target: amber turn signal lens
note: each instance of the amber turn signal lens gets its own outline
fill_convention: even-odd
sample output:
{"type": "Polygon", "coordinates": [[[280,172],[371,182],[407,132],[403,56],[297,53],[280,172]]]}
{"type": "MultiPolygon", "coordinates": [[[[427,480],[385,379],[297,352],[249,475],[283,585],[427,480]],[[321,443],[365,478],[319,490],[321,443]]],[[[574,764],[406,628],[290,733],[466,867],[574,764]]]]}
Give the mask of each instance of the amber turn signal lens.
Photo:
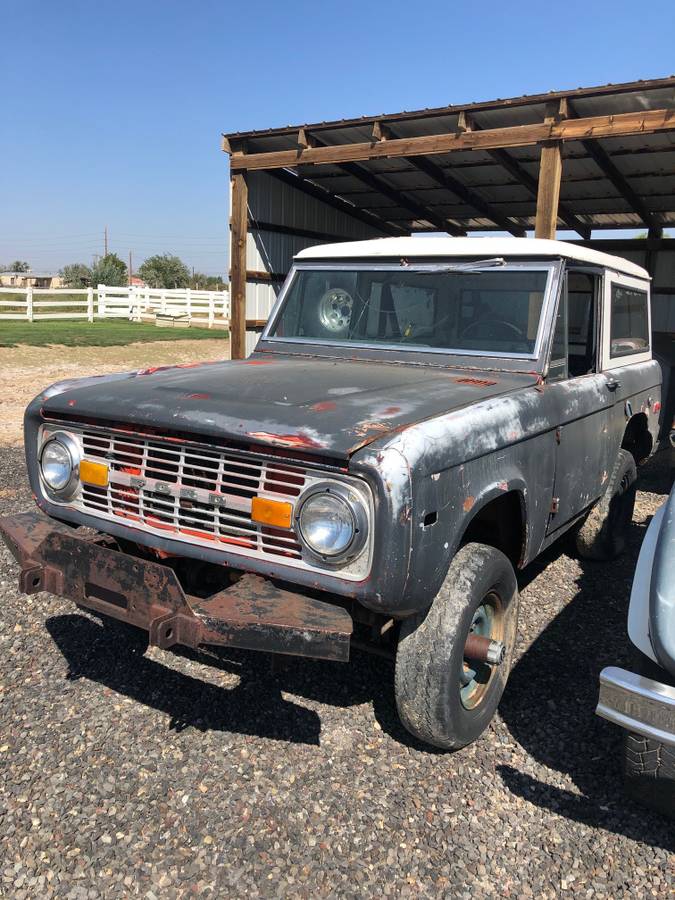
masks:
{"type": "Polygon", "coordinates": [[[97,486],[104,487],[108,486],[108,469],[107,465],[100,463],[92,462],[88,460],[81,460],[79,468],[79,472],[80,480],[85,483],[97,486]]]}
{"type": "Polygon", "coordinates": [[[251,519],[256,522],[263,524],[287,529],[291,527],[292,517],[292,503],[272,500],[260,497],[254,497],[252,500],[251,513],[251,519]]]}

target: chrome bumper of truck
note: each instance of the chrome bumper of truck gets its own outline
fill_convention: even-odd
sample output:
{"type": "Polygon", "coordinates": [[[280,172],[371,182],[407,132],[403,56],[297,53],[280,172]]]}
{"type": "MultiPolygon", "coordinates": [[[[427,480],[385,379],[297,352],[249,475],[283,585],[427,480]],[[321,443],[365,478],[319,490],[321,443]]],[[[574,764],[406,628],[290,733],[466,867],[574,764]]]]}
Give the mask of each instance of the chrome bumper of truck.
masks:
{"type": "Polygon", "coordinates": [[[615,667],[607,667],[600,672],[600,691],[596,714],[627,730],[675,747],[675,688],[634,673],[615,667]]]}

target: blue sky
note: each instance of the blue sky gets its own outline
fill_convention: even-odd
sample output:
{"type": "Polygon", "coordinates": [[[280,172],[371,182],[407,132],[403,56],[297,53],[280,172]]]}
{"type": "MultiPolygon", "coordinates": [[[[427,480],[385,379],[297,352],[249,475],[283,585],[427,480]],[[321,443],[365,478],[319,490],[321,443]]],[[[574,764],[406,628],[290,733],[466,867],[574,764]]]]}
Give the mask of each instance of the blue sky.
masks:
{"type": "Polygon", "coordinates": [[[675,3],[671,0],[652,0],[641,7],[623,0],[548,4],[540,2],[399,2],[239,2],[118,0],[114,3],[73,0],[0,0],[3,46],[0,55],[3,125],[0,137],[0,262],[26,257],[35,270],[55,268],[102,252],[104,227],[108,225],[111,248],[124,257],[132,249],[135,265],[154,252],[176,252],[198,269],[216,273],[226,270],[228,158],[219,150],[219,133],[434,106],[668,75],[674,71],[675,3]]]}

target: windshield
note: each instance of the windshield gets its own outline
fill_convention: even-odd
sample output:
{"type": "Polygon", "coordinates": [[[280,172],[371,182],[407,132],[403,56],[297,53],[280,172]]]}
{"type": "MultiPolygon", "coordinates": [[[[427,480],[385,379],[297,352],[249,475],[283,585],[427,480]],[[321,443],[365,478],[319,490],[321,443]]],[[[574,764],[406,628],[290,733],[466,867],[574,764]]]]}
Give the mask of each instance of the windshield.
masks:
{"type": "Polygon", "coordinates": [[[405,345],[410,347],[484,354],[534,355],[549,270],[505,267],[448,271],[413,269],[322,268],[297,270],[281,308],[269,331],[269,337],[285,340],[325,341],[332,344],[405,345]]]}

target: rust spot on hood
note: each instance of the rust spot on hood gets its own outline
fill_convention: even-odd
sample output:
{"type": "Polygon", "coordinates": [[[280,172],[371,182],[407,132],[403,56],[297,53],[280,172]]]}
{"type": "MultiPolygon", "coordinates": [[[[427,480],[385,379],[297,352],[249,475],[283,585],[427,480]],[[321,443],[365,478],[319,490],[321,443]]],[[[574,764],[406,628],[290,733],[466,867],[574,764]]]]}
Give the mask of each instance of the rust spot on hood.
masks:
{"type": "Polygon", "coordinates": [[[255,439],[271,443],[280,446],[298,448],[323,448],[329,445],[325,442],[323,442],[301,432],[294,434],[279,434],[264,432],[249,432],[248,436],[255,439]]]}
{"type": "Polygon", "coordinates": [[[311,410],[316,412],[327,411],[331,411],[336,409],[336,403],[333,401],[322,401],[313,404],[310,408],[311,410]]]}
{"type": "Polygon", "coordinates": [[[487,379],[483,379],[472,377],[463,377],[454,379],[457,384],[464,384],[478,386],[492,386],[498,384],[498,381],[494,380],[487,379]]]}
{"type": "Polygon", "coordinates": [[[469,512],[475,504],[475,496],[468,496],[463,503],[463,508],[465,512],[469,512]]]}
{"type": "Polygon", "coordinates": [[[175,369],[185,369],[198,368],[207,365],[213,364],[218,362],[222,362],[222,360],[212,360],[208,361],[199,361],[184,363],[180,363],[172,365],[153,366],[145,369],[139,370],[135,373],[137,376],[150,375],[154,374],[158,372],[167,371],[175,369]]]}
{"type": "Polygon", "coordinates": [[[376,422],[364,422],[356,425],[353,430],[354,434],[364,437],[368,436],[372,433],[385,433],[391,431],[391,426],[384,423],[376,422]]]}

